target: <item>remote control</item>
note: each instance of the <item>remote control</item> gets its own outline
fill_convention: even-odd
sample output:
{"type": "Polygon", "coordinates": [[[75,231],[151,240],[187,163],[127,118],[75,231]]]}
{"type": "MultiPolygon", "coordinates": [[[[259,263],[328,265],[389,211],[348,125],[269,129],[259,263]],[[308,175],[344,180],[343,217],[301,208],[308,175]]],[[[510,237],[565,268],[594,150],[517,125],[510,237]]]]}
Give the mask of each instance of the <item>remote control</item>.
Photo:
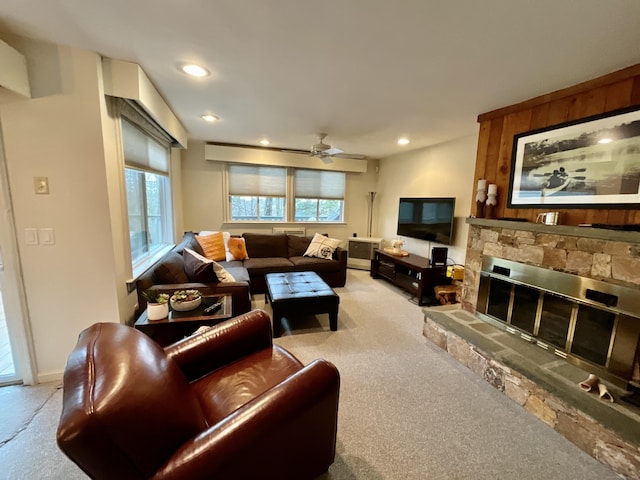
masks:
{"type": "Polygon", "coordinates": [[[209,313],[217,311],[222,305],[222,303],[220,302],[218,302],[205,309],[204,310],[205,313],[209,313]]]}

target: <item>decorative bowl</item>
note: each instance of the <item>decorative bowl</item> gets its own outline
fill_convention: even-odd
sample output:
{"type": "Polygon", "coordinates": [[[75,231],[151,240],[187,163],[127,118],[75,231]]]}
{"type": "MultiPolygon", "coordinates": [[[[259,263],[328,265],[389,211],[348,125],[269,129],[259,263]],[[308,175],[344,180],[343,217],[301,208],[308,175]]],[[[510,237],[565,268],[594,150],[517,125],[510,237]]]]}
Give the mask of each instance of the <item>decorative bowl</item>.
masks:
{"type": "Polygon", "coordinates": [[[171,308],[176,311],[189,311],[194,309],[201,305],[202,297],[199,297],[195,299],[190,301],[184,301],[182,302],[178,301],[170,300],[171,308]]]}
{"type": "Polygon", "coordinates": [[[192,310],[201,305],[202,299],[200,292],[193,290],[189,290],[185,291],[178,291],[173,294],[170,299],[170,305],[173,310],[183,312],[192,310]]]}

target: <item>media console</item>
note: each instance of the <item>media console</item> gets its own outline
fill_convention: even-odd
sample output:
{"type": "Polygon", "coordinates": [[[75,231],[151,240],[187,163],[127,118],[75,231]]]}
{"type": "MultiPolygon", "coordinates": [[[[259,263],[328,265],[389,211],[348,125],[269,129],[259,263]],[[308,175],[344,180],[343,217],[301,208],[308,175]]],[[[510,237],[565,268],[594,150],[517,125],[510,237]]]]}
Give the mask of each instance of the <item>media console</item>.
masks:
{"type": "Polygon", "coordinates": [[[434,287],[440,285],[450,284],[450,279],[446,277],[446,266],[431,267],[429,259],[413,254],[406,256],[398,256],[379,250],[375,250],[373,259],[371,261],[371,277],[384,279],[416,296],[419,306],[441,303],[435,298],[434,287]]]}

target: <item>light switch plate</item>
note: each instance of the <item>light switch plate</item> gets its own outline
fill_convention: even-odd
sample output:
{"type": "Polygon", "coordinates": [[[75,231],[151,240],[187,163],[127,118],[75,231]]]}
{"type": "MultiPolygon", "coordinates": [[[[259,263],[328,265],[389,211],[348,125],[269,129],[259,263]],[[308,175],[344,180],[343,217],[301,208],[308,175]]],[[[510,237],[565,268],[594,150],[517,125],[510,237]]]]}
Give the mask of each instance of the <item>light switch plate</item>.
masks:
{"type": "Polygon", "coordinates": [[[55,243],[54,233],[52,228],[39,228],[38,231],[38,237],[40,245],[54,245],[55,243]]]}
{"type": "Polygon", "coordinates": [[[39,244],[38,237],[38,233],[36,228],[26,228],[24,229],[25,239],[25,244],[28,245],[37,245],[39,244]]]}
{"type": "Polygon", "coordinates": [[[33,178],[34,184],[34,190],[36,194],[40,194],[47,195],[49,194],[49,188],[48,177],[35,177],[33,178]]]}

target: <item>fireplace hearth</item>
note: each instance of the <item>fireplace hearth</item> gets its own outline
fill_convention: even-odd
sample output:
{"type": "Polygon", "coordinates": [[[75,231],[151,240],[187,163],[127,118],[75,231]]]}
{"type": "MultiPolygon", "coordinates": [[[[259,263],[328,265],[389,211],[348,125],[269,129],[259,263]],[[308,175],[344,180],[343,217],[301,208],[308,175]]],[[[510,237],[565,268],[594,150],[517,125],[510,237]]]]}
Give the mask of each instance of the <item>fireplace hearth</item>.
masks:
{"type": "Polygon", "coordinates": [[[572,274],[560,272],[485,255],[482,264],[476,309],[476,314],[481,318],[580,367],[593,372],[619,386],[627,388],[640,384],[638,376],[638,342],[640,338],[640,296],[637,289],[611,284],[572,274]]]}

